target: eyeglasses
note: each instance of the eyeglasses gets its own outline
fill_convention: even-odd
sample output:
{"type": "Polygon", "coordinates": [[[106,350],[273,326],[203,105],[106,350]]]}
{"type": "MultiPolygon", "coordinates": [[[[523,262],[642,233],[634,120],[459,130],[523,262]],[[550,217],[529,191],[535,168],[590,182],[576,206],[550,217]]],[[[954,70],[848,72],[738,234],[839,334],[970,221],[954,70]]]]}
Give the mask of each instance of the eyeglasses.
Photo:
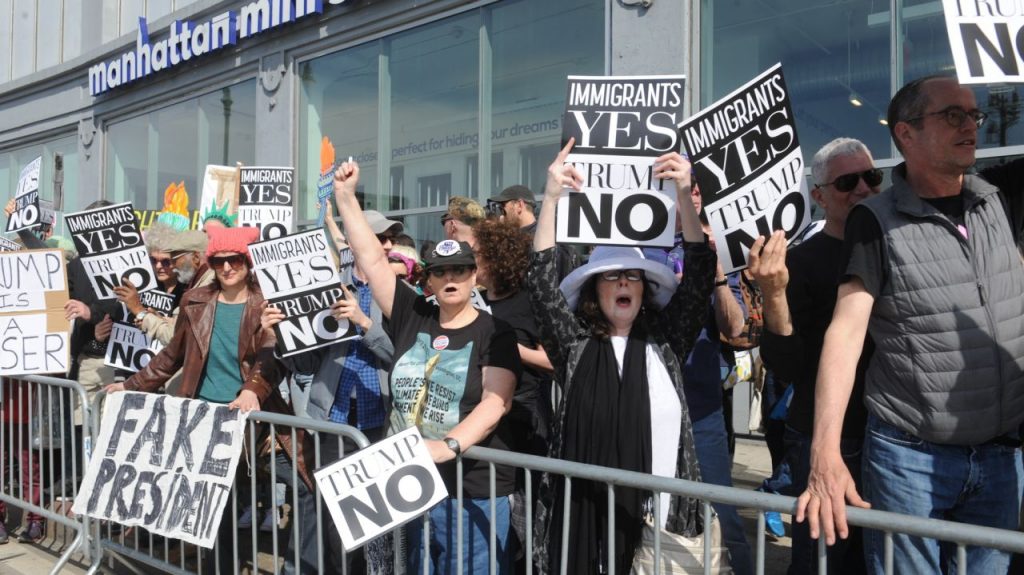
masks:
{"type": "Polygon", "coordinates": [[[838,176],[831,182],[820,184],[816,184],[817,187],[824,187],[830,185],[834,186],[836,190],[843,193],[847,193],[855,189],[861,178],[870,187],[876,187],[883,181],[884,175],[880,169],[874,168],[860,172],[854,172],[838,176]]]}
{"type": "Polygon", "coordinates": [[[393,244],[397,235],[390,233],[386,233],[382,234],[379,234],[375,236],[382,245],[387,242],[392,242],[393,244]]]}
{"type": "Polygon", "coordinates": [[[474,266],[462,265],[454,265],[450,266],[438,267],[429,270],[430,275],[435,278],[441,278],[449,273],[456,278],[461,278],[472,270],[474,266]]]}
{"type": "Polygon", "coordinates": [[[174,258],[158,258],[150,257],[151,264],[155,267],[170,267],[172,264],[174,258]]]}
{"type": "Polygon", "coordinates": [[[237,270],[243,267],[246,262],[246,256],[239,254],[235,254],[228,256],[212,256],[207,259],[210,267],[216,270],[222,270],[225,263],[229,264],[231,268],[237,270]]]}
{"type": "Polygon", "coordinates": [[[907,123],[918,121],[929,116],[943,116],[949,126],[957,129],[961,128],[965,121],[969,118],[974,122],[977,127],[981,127],[987,117],[986,113],[976,109],[968,111],[959,106],[950,106],[944,109],[934,112],[926,113],[916,117],[904,120],[907,123]]]}
{"type": "Polygon", "coordinates": [[[637,282],[645,279],[645,273],[641,270],[631,269],[633,270],[613,270],[604,272],[601,274],[601,278],[607,281],[617,281],[624,275],[627,280],[637,282]]]}

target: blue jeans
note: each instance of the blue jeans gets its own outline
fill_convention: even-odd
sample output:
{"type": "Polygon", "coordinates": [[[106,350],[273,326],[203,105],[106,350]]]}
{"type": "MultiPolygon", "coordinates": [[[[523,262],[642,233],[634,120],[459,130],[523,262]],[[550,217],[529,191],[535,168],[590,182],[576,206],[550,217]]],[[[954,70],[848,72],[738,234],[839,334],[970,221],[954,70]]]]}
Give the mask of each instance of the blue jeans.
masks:
{"type": "MultiPolygon", "coordinates": [[[[995,444],[955,446],[930,443],[883,422],[873,415],[869,415],[863,462],[864,495],[874,509],[1012,530],[1017,530],[1022,491],[1021,452],[1019,448],[995,444]]],[[[894,566],[895,573],[949,573],[955,570],[956,545],[950,543],[898,534],[893,534],[894,566]]],[[[1007,572],[1010,553],[986,548],[967,547],[967,568],[969,573],[999,574],[1007,572]]],[[[870,572],[882,573],[884,558],[884,533],[865,529],[865,555],[870,572]]]]}
{"type": "MultiPolygon", "coordinates": [[[[781,493],[797,497],[806,490],[810,468],[811,436],[798,431],[787,426],[785,432],[786,455],[785,460],[789,465],[792,481],[791,485],[781,493]]],[[[832,575],[845,573],[858,574],[865,572],[863,553],[863,529],[851,525],[848,539],[836,539],[835,544],[827,548],[828,573],[832,575]]],[[[806,575],[818,573],[817,560],[817,540],[811,539],[806,519],[803,523],[792,522],[792,535],[791,562],[787,575],[806,575]]],[[[854,480],[859,492],[863,494],[862,490],[861,473],[863,440],[856,438],[842,438],[840,445],[841,455],[854,480]]]]}
{"type": "MultiPolygon", "coordinates": [[[[463,574],[468,575],[477,574],[484,575],[489,574],[490,502],[488,498],[463,498],[463,574]]],[[[431,574],[450,575],[457,573],[458,550],[457,543],[457,520],[456,511],[458,503],[456,497],[449,497],[429,511],[429,557],[431,574]]],[[[496,500],[496,513],[495,520],[496,536],[497,574],[502,575],[511,573],[511,555],[509,551],[510,513],[509,497],[500,495],[496,500]]],[[[407,551],[407,573],[422,573],[423,543],[423,520],[421,516],[406,525],[407,551]]]]}
{"type": "MultiPolygon", "coordinates": [[[[722,410],[717,410],[709,415],[693,423],[693,433],[702,482],[731,487],[731,458],[729,454],[725,423],[722,410]]],[[[743,524],[735,507],[727,504],[714,503],[713,507],[719,517],[724,544],[729,550],[733,569],[737,575],[750,575],[753,571],[753,566],[750,546],[745,536],[743,524]]]]}

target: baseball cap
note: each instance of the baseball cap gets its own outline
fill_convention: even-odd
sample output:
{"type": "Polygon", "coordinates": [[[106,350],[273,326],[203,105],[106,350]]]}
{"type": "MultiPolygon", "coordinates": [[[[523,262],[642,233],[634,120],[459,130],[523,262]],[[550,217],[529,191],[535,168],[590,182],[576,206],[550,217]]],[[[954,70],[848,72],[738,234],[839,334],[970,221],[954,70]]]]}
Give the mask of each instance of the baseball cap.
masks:
{"type": "Polygon", "coordinates": [[[425,269],[428,271],[433,268],[444,266],[465,265],[472,266],[476,265],[475,255],[472,249],[468,243],[454,240],[445,240],[438,243],[430,255],[425,258],[425,269]]]}
{"type": "Polygon", "coordinates": [[[400,232],[404,230],[404,225],[400,221],[388,219],[382,214],[375,210],[365,210],[364,215],[370,227],[375,235],[380,235],[397,226],[396,232],[400,232]]]}
{"type": "Polygon", "coordinates": [[[448,211],[441,217],[443,223],[450,219],[454,219],[468,225],[473,225],[478,221],[484,219],[486,215],[482,206],[475,201],[467,197],[459,196],[452,196],[448,202],[448,211]]]}
{"type": "Polygon", "coordinates": [[[535,202],[534,194],[526,186],[517,184],[512,186],[507,187],[498,194],[489,198],[489,202],[505,202],[513,200],[523,200],[531,203],[535,202]]]}

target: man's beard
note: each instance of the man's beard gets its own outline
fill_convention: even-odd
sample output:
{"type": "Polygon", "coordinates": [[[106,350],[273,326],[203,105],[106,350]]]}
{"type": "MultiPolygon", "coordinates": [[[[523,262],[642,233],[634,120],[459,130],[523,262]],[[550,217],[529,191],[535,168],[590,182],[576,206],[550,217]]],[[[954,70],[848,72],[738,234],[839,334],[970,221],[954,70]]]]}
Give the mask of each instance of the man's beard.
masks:
{"type": "Polygon", "coordinates": [[[196,269],[192,261],[187,260],[182,262],[184,265],[175,268],[174,272],[177,277],[179,282],[187,285],[191,282],[195,274],[196,269]]]}

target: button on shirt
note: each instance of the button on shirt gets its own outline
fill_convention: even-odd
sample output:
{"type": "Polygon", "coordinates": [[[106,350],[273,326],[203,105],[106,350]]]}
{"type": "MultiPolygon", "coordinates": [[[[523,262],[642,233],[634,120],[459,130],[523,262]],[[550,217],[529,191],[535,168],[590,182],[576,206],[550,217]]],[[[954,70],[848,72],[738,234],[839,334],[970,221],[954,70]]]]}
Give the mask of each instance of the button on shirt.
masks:
{"type": "MultiPolygon", "coordinates": [[[[385,411],[382,400],[376,358],[358,339],[349,342],[348,351],[340,376],[340,381],[336,391],[334,403],[331,408],[329,418],[332,422],[348,424],[352,396],[354,389],[357,412],[357,427],[364,430],[382,427],[385,422],[385,411]]],[[[356,280],[359,308],[369,317],[372,295],[368,285],[356,280]]]]}

